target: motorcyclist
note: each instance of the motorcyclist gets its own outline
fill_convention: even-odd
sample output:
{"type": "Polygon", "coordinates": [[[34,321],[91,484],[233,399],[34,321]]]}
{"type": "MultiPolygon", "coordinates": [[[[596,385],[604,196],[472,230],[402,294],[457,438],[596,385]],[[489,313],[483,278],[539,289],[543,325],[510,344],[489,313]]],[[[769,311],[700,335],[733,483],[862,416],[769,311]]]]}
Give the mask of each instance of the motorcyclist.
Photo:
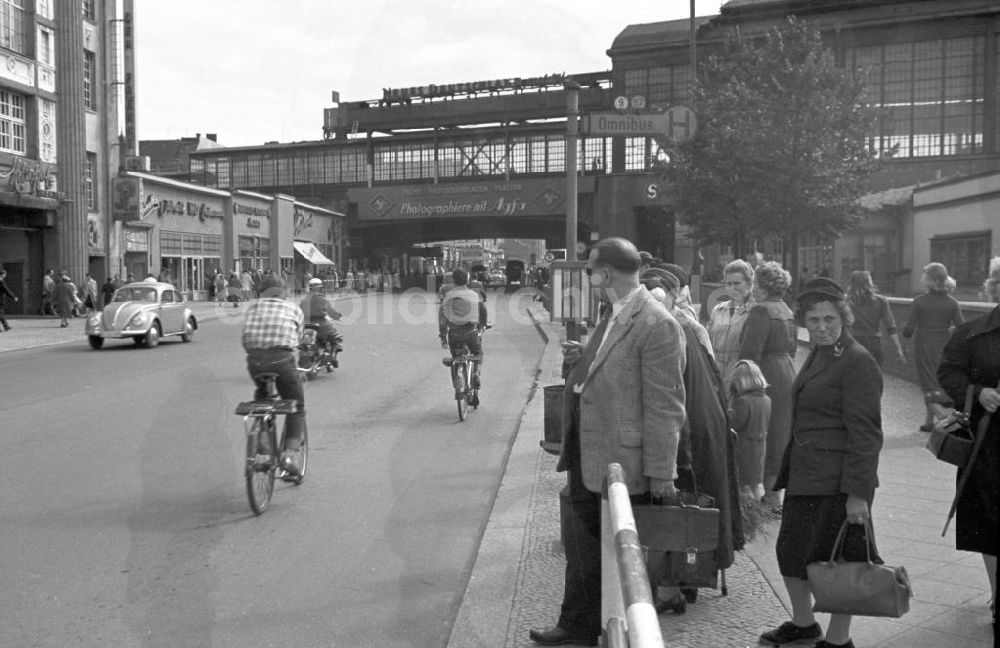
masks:
{"type": "Polygon", "coordinates": [[[480,367],[482,363],[482,347],[480,334],[487,324],[487,308],[479,294],[468,286],[469,275],[465,270],[457,269],[450,273],[455,286],[444,294],[438,313],[440,339],[443,348],[450,348],[453,357],[462,345],[466,345],[470,353],[480,357],[480,361],[474,363],[473,374],[471,378],[471,387],[478,390],[481,386],[480,367]]]}
{"type": "Polygon", "coordinates": [[[339,320],[342,316],[322,293],[323,283],[320,278],[311,278],[308,282],[308,295],[302,299],[300,306],[305,316],[306,322],[317,329],[317,345],[326,346],[329,353],[344,350],[341,344],[342,338],[333,325],[333,320],[339,320]]]}
{"type": "MultiPolygon", "coordinates": [[[[277,373],[276,386],[281,398],[298,400],[299,404],[297,411],[287,415],[281,458],[281,468],[292,474],[301,474],[298,454],[306,428],[304,392],[297,367],[296,351],[303,328],[303,314],[300,308],[284,299],[284,284],[278,276],[268,275],[262,279],[260,285],[261,297],[251,303],[246,312],[242,338],[242,344],[247,353],[247,368],[256,385],[255,399],[260,400],[266,398],[262,384],[255,379],[257,375],[263,373],[277,373]]],[[[259,454],[270,455],[274,449],[261,446],[259,454]]],[[[261,435],[263,443],[269,445],[265,435],[261,435]]]]}

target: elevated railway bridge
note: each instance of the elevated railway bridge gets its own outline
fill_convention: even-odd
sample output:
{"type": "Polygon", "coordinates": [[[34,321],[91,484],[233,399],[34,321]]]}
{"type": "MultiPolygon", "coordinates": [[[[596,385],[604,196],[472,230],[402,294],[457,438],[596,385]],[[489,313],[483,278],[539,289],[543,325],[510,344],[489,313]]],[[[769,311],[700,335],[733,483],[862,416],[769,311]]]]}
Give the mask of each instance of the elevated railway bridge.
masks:
{"type": "MultiPolygon", "coordinates": [[[[198,151],[191,154],[191,180],[211,187],[287,194],[347,214],[349,230],[345,255],[377,265],[403,257],[411,246],[425,242],[479,238],[544,238],[549,247],[565,247],[567,78],[560,74],[537,78],[386,90],[382,99],[343,103],[324,112],[324,140],[198,151]]],[[[673,215],[653,168],[660,150],[649,137],[580,137],[578,149],[578,239],[584,242],[606,235],[626,235],[663,258],[675,258],[678,245],[673,215]]],[[[576,75],[580,113],[611,109],[613,102],[609,72],[576,75]]]]}

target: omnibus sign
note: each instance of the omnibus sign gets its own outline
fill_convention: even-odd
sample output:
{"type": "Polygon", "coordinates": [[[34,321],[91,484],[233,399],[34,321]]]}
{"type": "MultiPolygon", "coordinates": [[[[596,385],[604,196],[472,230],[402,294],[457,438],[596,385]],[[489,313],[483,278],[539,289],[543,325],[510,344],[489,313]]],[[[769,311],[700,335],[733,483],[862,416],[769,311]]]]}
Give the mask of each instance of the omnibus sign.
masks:
{"type": "Polygon", "coordinates": [[[660,138],[665,137],[671,144],[685,144],[693,139],[697,126],[697,122],[694,112],[685,106],[674,106],[662,113],[648,113],[626,114],[618,112],[595,112],[581,116],[580,133],[589,136],[628,136],[633,137],[648,136],[660,138]]]}

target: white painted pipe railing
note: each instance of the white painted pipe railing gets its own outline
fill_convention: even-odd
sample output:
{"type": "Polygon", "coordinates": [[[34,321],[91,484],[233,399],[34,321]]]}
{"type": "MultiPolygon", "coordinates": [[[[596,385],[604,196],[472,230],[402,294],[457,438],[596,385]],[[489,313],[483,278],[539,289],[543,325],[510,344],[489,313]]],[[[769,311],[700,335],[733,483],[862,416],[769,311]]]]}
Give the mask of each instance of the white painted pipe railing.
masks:
{"type": "Polygon", "coordinates": [[[602,580],[602,625],[605,629],[606,648],[663,648],[664,644],[645,565],[645,560],[638,536],[622,467],[615,462],[608,466],[606,485],[606,496],[602,498],[601,519],[602,580]]]}

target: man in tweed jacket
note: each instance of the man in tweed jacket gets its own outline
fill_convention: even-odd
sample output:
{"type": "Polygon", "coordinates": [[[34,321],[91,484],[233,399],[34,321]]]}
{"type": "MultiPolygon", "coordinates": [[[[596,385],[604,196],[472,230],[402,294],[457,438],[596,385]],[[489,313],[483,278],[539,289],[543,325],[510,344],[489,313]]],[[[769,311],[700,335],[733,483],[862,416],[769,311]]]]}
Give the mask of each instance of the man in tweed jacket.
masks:
{"type": "Polygon", "coordinates": [[[569,497],[564,501],[563,532],[567,564],[561,615],[556,627],[529,632],[532,640],[541,645],[576,643],[595,646],[600,632],[601,587],[600,510],[602,484],[609,463],[616,462],[623,466],[630,494],[675,498],[676,456],[680,433],[685,421],[683,374],[686,362],[684,333],[679,323],[639,282],[640,255],[634,244],[622,238],[610,238],[599,241],[590,252],[587,268],[591,283],[601,298],[610,304],[610,310],[590,335],[585,348],[569,343],[564,356],[567,367],[562,449],[557,469],[568,471],[569,497]]]}

